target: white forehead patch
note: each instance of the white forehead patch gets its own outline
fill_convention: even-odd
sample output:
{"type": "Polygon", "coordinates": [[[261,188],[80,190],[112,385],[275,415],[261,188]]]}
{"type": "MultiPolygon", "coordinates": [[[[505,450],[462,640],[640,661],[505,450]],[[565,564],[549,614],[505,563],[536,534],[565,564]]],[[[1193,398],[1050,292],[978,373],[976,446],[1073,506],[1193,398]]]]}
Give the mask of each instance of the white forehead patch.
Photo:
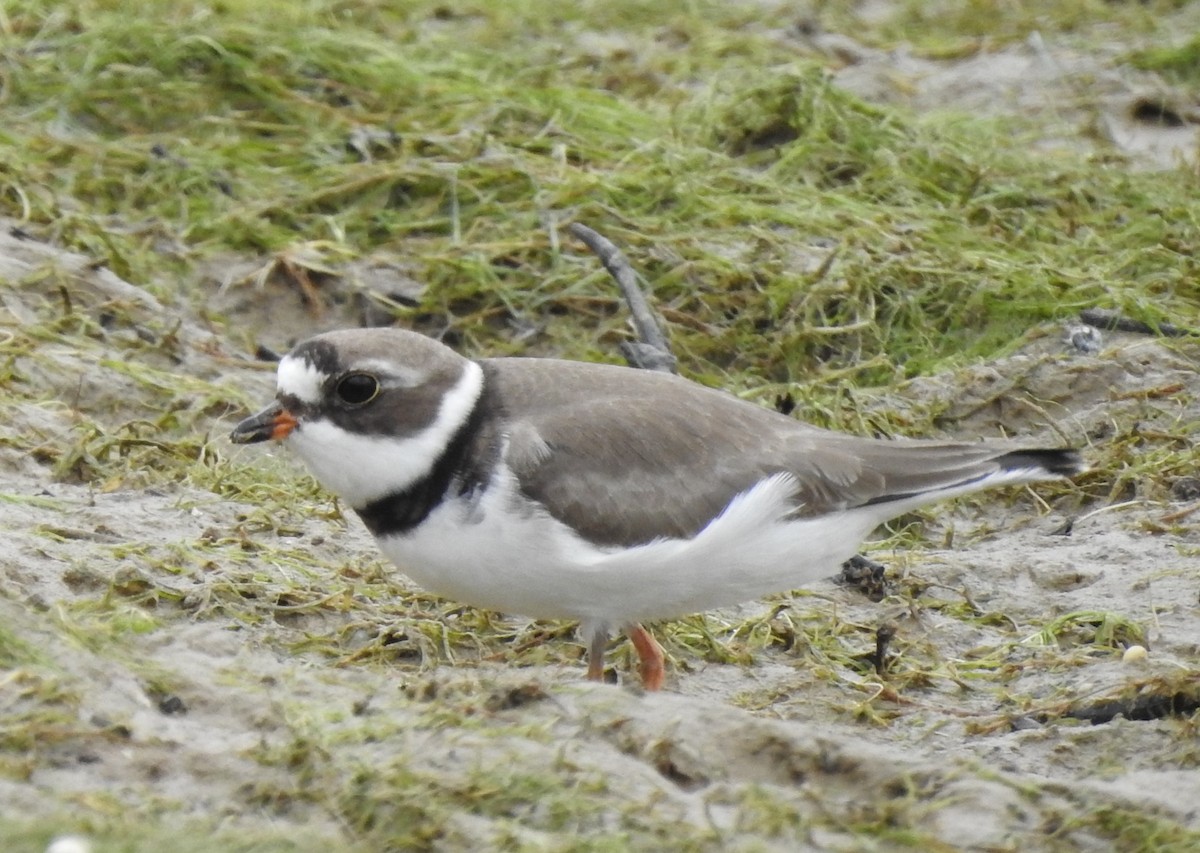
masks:
{"type": "Polygon", "coordinates": [[[314,405],[320,402],[322,386],[328,377],[302,358],[294,358],[290,355],[282,357],[277,370],[277,389],[280,394],[294,396],[303,402],[314,405]]]}

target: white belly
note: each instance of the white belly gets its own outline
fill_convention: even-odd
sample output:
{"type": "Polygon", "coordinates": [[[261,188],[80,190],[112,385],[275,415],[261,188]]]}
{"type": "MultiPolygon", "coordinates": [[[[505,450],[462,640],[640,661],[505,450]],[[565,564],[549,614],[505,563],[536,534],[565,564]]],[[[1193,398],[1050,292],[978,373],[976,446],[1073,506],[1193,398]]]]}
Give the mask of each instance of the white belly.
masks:
{"type": "Polygon", "coordinates": [[[517,513],[511,476],[500,475],[474,504],[461,500],[444,502],[410,534],[379,537],[381,550],[415,581],[437,595],[479,607],[536,618],[565,618],[616,625],[679,616],[733,604],[801,586],[832,574],[881,520],[878,512],[852,511],[814,519],[786,519],[795,483],[789,475],[774,476],[734,499],[726,510],[692,539],[662,539],[630,549],[600,548],[583,540],[567,527],[544,513],[517,513]]]}

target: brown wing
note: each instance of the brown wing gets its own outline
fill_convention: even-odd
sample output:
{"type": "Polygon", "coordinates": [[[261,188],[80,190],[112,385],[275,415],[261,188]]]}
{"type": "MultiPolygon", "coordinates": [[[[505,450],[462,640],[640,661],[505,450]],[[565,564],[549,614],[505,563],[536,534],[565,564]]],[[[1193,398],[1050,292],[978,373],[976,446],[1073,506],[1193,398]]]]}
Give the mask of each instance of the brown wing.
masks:
{"type": "Polygon", "coordinates": [[[523,493],[545,505],[550,513],[598,544],[629,544],[661,537],[692,537],[736,496],[769,475],[790,471],[800,483],[797,498],[801,514],[813,514],[911,496],[981,478],[1000,469],[996,461],[1012,448],[998,445],[870,440],[823,431],[733,397],[672,376],[617,367],[544,360],[485,360],[497,405],[508,413],[509,445],[506,458],[517,475],[523,493]]]}

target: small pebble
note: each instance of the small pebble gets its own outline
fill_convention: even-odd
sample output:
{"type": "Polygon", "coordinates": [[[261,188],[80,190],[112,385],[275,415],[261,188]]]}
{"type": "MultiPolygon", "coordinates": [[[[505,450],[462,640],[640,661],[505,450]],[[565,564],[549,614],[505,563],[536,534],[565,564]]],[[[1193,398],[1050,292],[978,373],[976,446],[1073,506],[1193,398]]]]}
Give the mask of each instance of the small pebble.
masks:
{"type": "Polygon", "coordinates": [[[1148,656],[1147,649],[1140,645],[1133,645],[1126,648],[1123,654],[1122,661],[1127,664],[1140,662],[1146,660],[1148,656]]]}
{"type": "Polygon", "coordinates": [[[1065,327],[1065,343],[1071,348],[1079,353],[1094,354],[1099,352],[1103,343],[1103,337],[1100,331],[1092,326],[1080,324],[1072,324],[1065,327]]]}

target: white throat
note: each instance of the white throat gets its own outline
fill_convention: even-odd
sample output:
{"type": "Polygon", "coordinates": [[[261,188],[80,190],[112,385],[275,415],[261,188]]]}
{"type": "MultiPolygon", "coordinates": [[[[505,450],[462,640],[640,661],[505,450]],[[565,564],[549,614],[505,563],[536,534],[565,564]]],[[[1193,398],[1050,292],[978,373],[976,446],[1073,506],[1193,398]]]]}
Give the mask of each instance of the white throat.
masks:
{"type": "Polygon", "coordinates": [[[307,422],[292,432],[285,442],[303,461],[318,481],[354,508],[361,508],[375,500],[407,489],[430,473],[436,461],[469,417],[480,396],[483,386],[483,371],[476,362],[464,360],[462,375],[444,397],[433,422],[418,432],[403,436],[368,436],[347,431],[326,420],[307,422]]]}

